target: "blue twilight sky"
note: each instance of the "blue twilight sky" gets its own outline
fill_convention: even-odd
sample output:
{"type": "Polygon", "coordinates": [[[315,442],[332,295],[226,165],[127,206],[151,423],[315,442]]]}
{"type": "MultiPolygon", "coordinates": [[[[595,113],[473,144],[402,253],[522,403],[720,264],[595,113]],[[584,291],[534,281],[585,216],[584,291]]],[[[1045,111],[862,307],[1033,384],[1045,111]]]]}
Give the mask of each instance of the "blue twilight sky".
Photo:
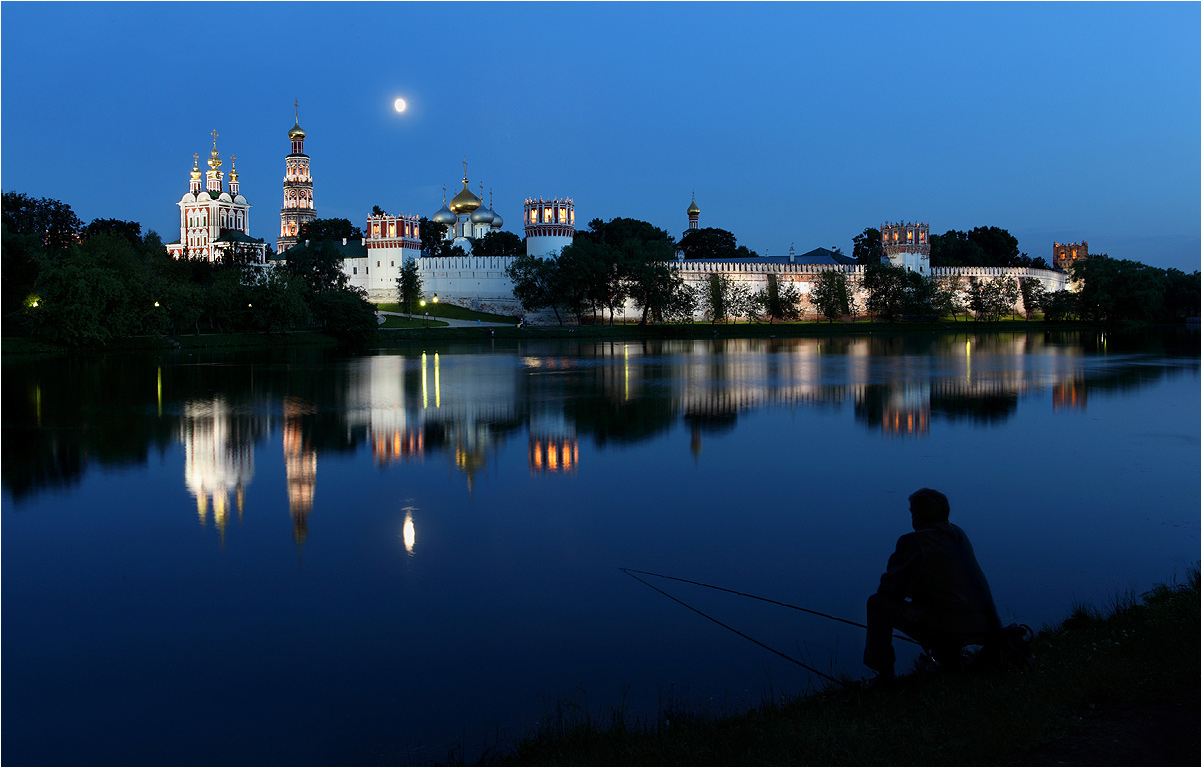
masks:
{"type": "Polygon", "coordinates": [[[274,242],[295,97],[308,138],[318,215],[362,222],[372,208],[429,216],[459,190],[464,156],[473,191],[492,189],[506,228],[521,235],[522,200],[528,196],[572,196],[581,225],[593,218],[636,217],[680,235],[694,188],[703,226],[722,227],[762,255],[838,245],[850,253],[854,234],[884,221],[927,220],[935,233],[995,224],[1019,236],[1021,250],[1051,259],[1052,241],[1089,240],[1090,250],[1193,271],[1200,263],[1200,5],[1196,3],[363,3],[5,3],[0,10],[2,189],[64,200],[86,221],[99,217],[135,220],[174,241],[193,152],[205,157],[214,128],[223,159],[236,154],[243,193],[252,204],[251,234],[274,242]],[[402,115],[391,107],[398,96],[411,105],[402,115]]]}

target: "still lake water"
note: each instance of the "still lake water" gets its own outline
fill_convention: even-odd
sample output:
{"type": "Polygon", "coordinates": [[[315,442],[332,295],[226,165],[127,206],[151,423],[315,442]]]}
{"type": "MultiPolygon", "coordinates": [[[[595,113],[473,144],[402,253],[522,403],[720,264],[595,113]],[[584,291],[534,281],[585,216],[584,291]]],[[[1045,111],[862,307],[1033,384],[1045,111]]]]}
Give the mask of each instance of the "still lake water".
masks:
{"type": "MultiPolygon", "coordinates": [[[[559,706],[598,712],[619,703],[648,718],[669,701],[720,713],[814,685],[809,673],[659,595],[618,570],[627,566],[714,583],[858,620],[897,537],[909,529],[906,495],[924,485],[947,493],[954,520],[970,534],[1004,619],[1036,625],[1060,619],[1074,600],[1104,603],[1117,592],[1184,576],[1200,555],[1200,334],[1189,331],[1133,336],[1080,333],[642,342],[551,342],[453,345],[351,354],[314,349],[18,360],[3,366],[3,764],[364,764],[472,760],[490,743],[520,736],[559,706]]],[[[825,671],[862,676],[860,630],[778,607],[676,583],[652,580],[675,596],[763,642],[825,671]]]]}

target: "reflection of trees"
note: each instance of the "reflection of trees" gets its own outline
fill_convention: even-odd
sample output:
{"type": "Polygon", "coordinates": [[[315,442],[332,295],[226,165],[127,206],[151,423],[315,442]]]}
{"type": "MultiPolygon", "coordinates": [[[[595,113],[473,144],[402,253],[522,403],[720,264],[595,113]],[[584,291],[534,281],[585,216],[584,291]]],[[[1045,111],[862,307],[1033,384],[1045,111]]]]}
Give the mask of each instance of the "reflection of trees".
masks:
{"type": "Polygon", "coordinates": [[[40,356],[14,363],[5,361],[0,387],[4,417],[2,479],[16,501],[40,489],[72,486],[79,481],[89,464],[115,466],[146,463],[151,447],[163,450],[174,440],[175,425],[156,417],[156,368],[151,361],[132,367],[119,357],[70,357],[52,358],[40,356]]]}

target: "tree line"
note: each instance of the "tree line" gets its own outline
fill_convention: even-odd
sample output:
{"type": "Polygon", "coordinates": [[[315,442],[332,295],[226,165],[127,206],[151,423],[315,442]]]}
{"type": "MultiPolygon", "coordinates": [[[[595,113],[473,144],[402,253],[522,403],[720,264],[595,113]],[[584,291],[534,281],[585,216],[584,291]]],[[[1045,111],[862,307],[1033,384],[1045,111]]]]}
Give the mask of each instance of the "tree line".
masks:
{"type": "MultiPolygon", "coordinates": [[[[930,266],[1010,267],[1046,269],[1053,269],[1043,257],[1030,257],[1018,250],[1018,240],[1006,230],[995,226],[980,226],[968,231],[949,230],[942,235],[932,234],[930,238],[930,266]]],[[[860,265],[880,264],[885,257],[880,229],[869,227],[853,238],[853,256],[860,265]]]]}
{"type": "Polygon", "coordinates": [[[4,192],[0,204],[0,269],[5,333],[30,335],[72,346],[102,346],[116,338],[145,335],[241,331],[282,331],[298,328],[318,328],[348,336],[361,336],[375,329],[375,315],[362,290],[349,286],[341,268],[341,254],[327,244],[293,250],[283,270],[252,265],[248,248],[233,248],[216,261],[186,256],[178,259],[170,257],[160,237],[152,230],[143,234],[140,223],[100,218],[85,225],[63,201],[4,192]]]}
{"type": "MultiPolygon", "coordinates": [[[[666,232],[639,220],[619,218],[606,222],[595,219],[555,258],[521,256],[507,269],[517,299],[527,311],[551,310],[562,323],[562,314],[613,322],[615,311],[630,299],[640,313],[640,323],[688,321],[699,311],[713,323],[742,318],[755,322],[800,320],[805,299],[828,321],[861,315],[888,322],[948,318],[993,321],[1015,314],[1018,307],[1029,320],[1041,312],[1047,320],[1176,320],[1199,315],[1199,271],[1189,274],[1100,255],[1075,263],[1070,277],[1082,290],[1049,292],[1033,277],[958,278],[936,279],[883,262],[879,230],[868,228],[853,240],[853,256],[866,265],[863,275],[863,307],[843,270],[823,271],[805,297],[792,282],[768,273],[765,287],[753,293],[749,285],[720,273],[711,274],[697,287],[686,284],[672,256],[692,240],[687,257],[718,261],[747,257],[730,233],[715,229],[691,231],[677,246],[666,232]]],[[[952,231],[933,240],[933,264],[938,250],[951,266],[1048,267],[1041,259],[1032,259],[1018,251],[1018,240],[999,227],[977,227],[967,233],[952,231]]]]}

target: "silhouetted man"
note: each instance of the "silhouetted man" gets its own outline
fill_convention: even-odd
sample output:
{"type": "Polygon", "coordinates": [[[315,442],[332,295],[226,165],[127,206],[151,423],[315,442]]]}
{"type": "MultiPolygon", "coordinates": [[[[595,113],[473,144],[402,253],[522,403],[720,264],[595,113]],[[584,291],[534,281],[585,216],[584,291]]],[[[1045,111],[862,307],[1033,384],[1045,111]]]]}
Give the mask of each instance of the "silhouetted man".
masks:
{"type": "Polygon", "coordinates": [[[867,632],[864,663],[878,673],[877,682],[893,680],[895,656],[892,644],[892,629],[897,628],[927,648],[938,662],[957,660],[964,646],[985,641],[1000,629],[1000,622],[988,583],[976,559],[969,539],[960,528],[948,522],[949,504],[945,494],[923,487],[909,496],[913,531],[900,537],[876,592],[867,602],[867,632]]]}

